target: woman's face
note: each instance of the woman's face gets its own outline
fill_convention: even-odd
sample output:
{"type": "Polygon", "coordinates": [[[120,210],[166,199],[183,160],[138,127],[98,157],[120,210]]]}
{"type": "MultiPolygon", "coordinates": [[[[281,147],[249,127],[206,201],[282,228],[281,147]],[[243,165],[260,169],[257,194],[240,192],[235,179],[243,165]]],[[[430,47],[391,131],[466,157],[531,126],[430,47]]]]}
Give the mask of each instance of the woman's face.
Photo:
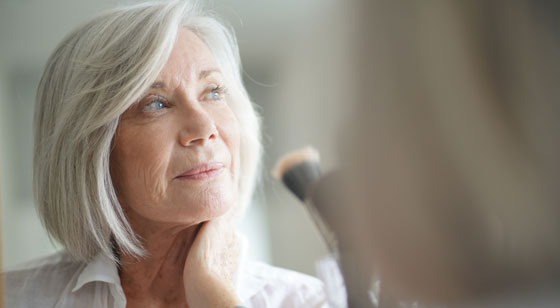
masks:
{"type": "Polygon", "coordinates": [[[191,30],[181,29],[169,60],[151,87],[122,115],[114,141],[114,148],[111,154],[111,172],[119,200],[132,224],[137,217],[157,222],[190,225],[211,219],[221,215],[234,206],[237,199],[237,184],[239,164],[239,145],[240,141],[238,121],[227,103],[224,80],[208,47],[191,30]]]}

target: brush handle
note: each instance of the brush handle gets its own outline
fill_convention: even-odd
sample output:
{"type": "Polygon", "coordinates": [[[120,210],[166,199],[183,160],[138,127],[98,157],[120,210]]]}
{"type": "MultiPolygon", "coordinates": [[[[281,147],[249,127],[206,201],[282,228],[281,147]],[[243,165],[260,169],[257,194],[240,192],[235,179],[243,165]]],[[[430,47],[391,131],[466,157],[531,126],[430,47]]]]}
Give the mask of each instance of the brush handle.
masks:
{"type": "Polygon", "coordinates": [[[321,233],[326,244],[330,251],[337,260],[338,265],[341,270],[346,287],[348,304],[348,307],[362,307],[366,308],[380,307],[378,293],[371,293],[372,282],[371,271],[365,269],[359,268],[354,249],[357,248],[346,242],[340,242],[340,240],[350,241],[350,239],[340,239],[333,230],[341,230],[341,228],[346,228],[345,224],[352,223],[346,219],[345,211],[349,209],[345,205],[347,199],[342,194],[342,178],[339,171],[334,171],[326,174],[313,184],[305,203],[307,209],[321,233]]]}

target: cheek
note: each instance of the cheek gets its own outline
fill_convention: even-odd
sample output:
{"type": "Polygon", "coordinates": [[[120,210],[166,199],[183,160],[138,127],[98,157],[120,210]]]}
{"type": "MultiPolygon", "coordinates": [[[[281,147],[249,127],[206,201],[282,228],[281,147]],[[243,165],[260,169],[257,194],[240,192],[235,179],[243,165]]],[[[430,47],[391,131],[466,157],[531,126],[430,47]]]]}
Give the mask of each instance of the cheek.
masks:
{"type": "Polygon", "coordinates": [[[164,197],[167,186],[166,175],[167,166],[169,161],[169,155],[165,155],[166,151],[166,143],[162,137],[157,138],[148,131],[140,129],[128,129],[124,127],[119,130],[119,134],[115,143],[115,148],[111,156],[111,163],[118,196],[123,205],[137,204],[147,202],[156,202],[164,197]]]}
{"type": "Polygon", "coordinates": [[[228,111],[222,113],[218,126],[219,132],[228,150],[231,157],[231,171],[233,176],[236,184],[239,176],[240,160],[240,145],[241,141],[240,136],[240,127],[239,122],[232,111],[228,107],[228,111]]]}
{"type": "MultiPolygon", "coordinates": [[[[143,190],[148,196],[151,201],[157,201],[164,198],[167,186],[167,182],[165,176],[167,161],[165,157],[160,157],[156,151],[155,153],[148,153],[139,158],[136,162],[137,163],[135,167],[138,180],[139,179],[143,179],[140,184],[143,190]]],[[[143,149],[139,149],[140,152],[143,149]]]]}

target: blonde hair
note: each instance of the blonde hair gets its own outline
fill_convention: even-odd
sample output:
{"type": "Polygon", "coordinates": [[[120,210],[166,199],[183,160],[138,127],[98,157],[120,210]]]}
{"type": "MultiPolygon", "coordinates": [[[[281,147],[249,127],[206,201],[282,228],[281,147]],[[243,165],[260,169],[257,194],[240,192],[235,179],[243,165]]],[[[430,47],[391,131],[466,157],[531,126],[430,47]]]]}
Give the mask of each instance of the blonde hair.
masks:
{"type": "Polygon", "coordinates": [[[204,14],[196,3],[183,1],[168,1],[138,4],[108,11],[79,27],[64,39],[49,58],[38,88],[35,113],[34,190],[39,215],[50,236],[61,243],[77,259],[87,261],[101,252],[113,258],[112,245],[113,240],[121,252],[139,256],[144,254],[142,246],[128,222],[117,199],[110,174],[109,161],[112,141],[121,115],[155,80],[167,61],[176,39],[179,27],[185,26],[198,35],[209,47],[228,85],[228,103],[239,121],[241,133],[238,217],[246,209],[254,189],[261,151],[259,118],[242,83],[240,58],[236,41],[231,31],[209,14],[204,14]]]}

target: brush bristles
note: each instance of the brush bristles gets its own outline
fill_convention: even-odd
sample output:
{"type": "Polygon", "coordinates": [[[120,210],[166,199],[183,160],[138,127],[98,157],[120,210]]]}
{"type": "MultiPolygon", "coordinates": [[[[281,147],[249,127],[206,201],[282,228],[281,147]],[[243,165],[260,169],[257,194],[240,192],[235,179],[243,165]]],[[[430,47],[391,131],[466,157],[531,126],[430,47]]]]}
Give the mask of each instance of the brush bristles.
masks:
{"type": "Polygon", "coordinates": [[[284,156],[277,164],[272,172],[274,177],[283,182],[289,189],[293,193],[301,200],[305,201],[310,188],[321,176],[321,172],[319,164],[319,155],[318,151],[311,147],[307,147],[300,150],[292,152],[284,156]]]}
{"type": "Polygon", "coordinates": [[[300,164],[304,162],[310,162],[314,164],[319,164],[320,160],[319,152],[314,148],[310,146],[289,153],[282,157],[277,163],[271,172],[274,177],[278,180],[281,181],[287,171],[291,169],[295,166],[300,164]]]}

